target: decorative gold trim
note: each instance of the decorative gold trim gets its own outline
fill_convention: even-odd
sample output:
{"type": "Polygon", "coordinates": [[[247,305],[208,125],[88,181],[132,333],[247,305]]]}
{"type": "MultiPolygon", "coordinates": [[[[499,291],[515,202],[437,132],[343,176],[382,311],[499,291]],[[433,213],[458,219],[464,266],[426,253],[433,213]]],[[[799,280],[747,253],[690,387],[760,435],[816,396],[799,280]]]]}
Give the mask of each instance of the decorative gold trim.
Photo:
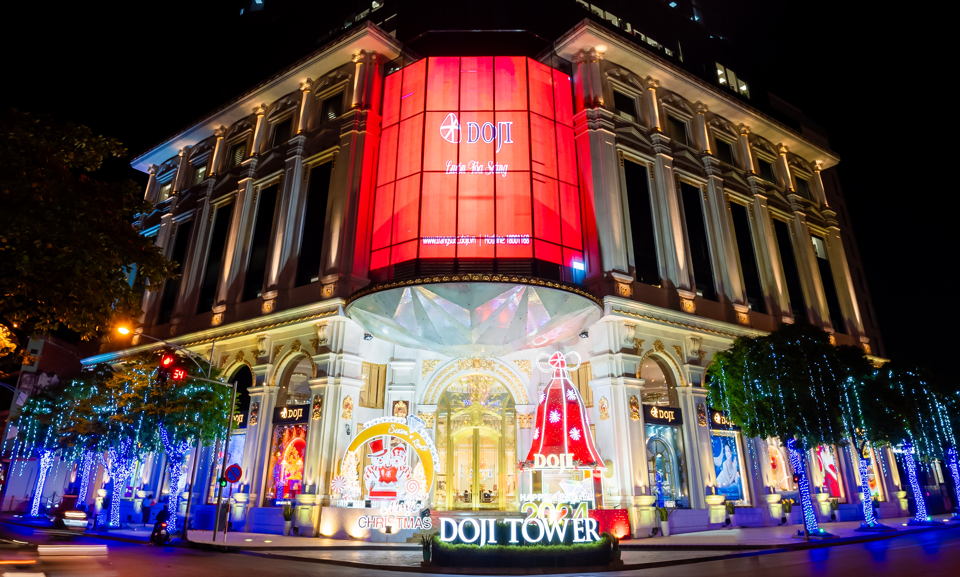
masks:
{"type": "Polygon", "coordinates": [[[531,361],[529,360],[515,360],[513,361],[517,366],[519,371],[527,375],[528,378],[530,378],[532,374],[531,361]]]}
{"type": "Polygon", "coordinates": [[[682,351],[682,347],[678,345],[673,345],[673,348],[678,358],[682,361],[684,360],[684,356],[682,351]]]}
{"type": "Polygon", "coordinates": [[[324,317],[336,315],[340,309],[333,309],[333,310],[279,322],[268,325],[259,326],[244,330],[189,342],[181,345],[183,347],[189,347],[216,341],[221,341],[238,336],[244,335],[289,325],[324,317]]]}
{"type": "MultiPolygon", "coordinates": [[[[318,369],[316,364],[313,360],[312,357],[305,352],[301,351],[298,346],[298,350],[291,350],[286,353],[279,362],[276,363],[277,367],[271,378],[270,386],[276,386],[276,380],[277,376],[284,367],[284,364],[291,355],[303,355],[306,359],[310,361],[312,368],[312,378],[316,378],[318,369]]],[[[299,341],[294,341],[295,344],[299,344],[299,341]]]]}
{"type": "Polygon", "coordinates": [[[427,277],[378,284],[362,289],[347,298],[347,307],[358,299],[374,293],[401,287],[442,283],[461,282],[491,282],[515,284],[524,284],[557,289],[579,295],[592,301],[602,307],[603,303],[598,297],[578,287],[555,281],[546,281],[541,279],[517,276],[494,274],[464,274],[427,277]]]}
{"type": "Polygon", "coordinates": [[[699,331],[720,336],[730,337],[735,339],[739,335],[716,330],[678,321],[673,321],[640,313],[614,308],[611,312],[618,313],[640,319],[699,331]]]}
{"type": "Polygon", "coordinates": [[[422,361],[422,378],[425,378],[429,373],[433,371],[440,362],[440,359],[426,359],[422,361]]]}
{"type": "Polygon", "coordinates": [[[427,387],[423,397],[422,404],[435,404],[441,393],[452,384],[455,376],[468,372],[475,373],[483,372],[503,380],[517,404],[528,404],[529,400],[526,389],[519,379],[515,376],[504,362],[496,358],[476,359],[469,359],[461,358],[452,361],[442,368],[433,378],[427,387]]]}

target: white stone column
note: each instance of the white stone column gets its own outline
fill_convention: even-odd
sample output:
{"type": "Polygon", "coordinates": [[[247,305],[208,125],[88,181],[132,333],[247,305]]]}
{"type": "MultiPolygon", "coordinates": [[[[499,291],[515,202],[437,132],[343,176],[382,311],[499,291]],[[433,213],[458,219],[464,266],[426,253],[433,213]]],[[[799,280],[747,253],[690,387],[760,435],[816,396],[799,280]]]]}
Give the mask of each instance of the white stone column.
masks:
{"type": "Polygon", "coordinates": [[[738,125],[739,135],[737,143],[740,152],[740,156],[743,163],[742,168],[748,173],[755,173],[756,170],[751,149],[749,142],[750,127],[743,124],[738,125]]]}
{"type": "Polygon", "coordinates": [[[761,257],[759,265],[761,278],[763,283],[767,308],[773,316],[779,316],[782,322],[793,322],[793,316],[786,287],[784,275],[777,247],[775,235],[766,197],[760,194],[754,194],[754,199],[750,209],[752,225],[753,239],[760,251],[761,257]]]}
{"type": "MultiPolygon", "coordinates": [[[[834,219],[830,219],[826,240],[829,261],[841,309],[844,317],[843,321],[848,335],[855,336],[862,336],[864,332],[862,320],[851,275],[843,246],[841,232],[834,219]]],[[[836,214],[829,210],[824,210],[824,216],[836,214]]]]}
{"type": "Polygon", "coordinates": [[[243,287],[243,272],[245,268],[253,219],[256,209],[256,196],[253,184],[253,177],[257,161],[256,157],[244,161],[245,170],[241,173],[235,198],[230,227],[225,246],[224,262],[220,274],[214,311],[213,324],[218,326],[223,320],[223,315],[228,305],[239,301],[243,287]]]}
{"type": "Polygon", "coordinates": [[[699,101],[695,102],[696,111],[695,124],[698,143],[701,151],[709,154],[713,154],[712,148],[712,144],[706,118],[706,113],[708,110],[708,106],[699,101]]]}
{"type": "Polygon", "coordinates": [[[644,108],[643,112],[645,117],[647,127],[653,132],[662,132],[662,125],[659,105],[656,92],[660,84],[659,80],[647,76],[642,82],[645,87],[643,98],[644,108]]]}
{"type": "Polygon", "coordinates": [[[224,146],[223,142],[227,129],[225,126],[221,126],[213,132],[216,137],[216,141],[210,164],[208,168],[208,176],[214,176],[219,174],[219,170],[222,165],[222,160],[224,153],[224,146]]]}
{"type": "Polygon", "coordinates": [[[145,192],[144,199],[151,204],[155,204],[157,200],[156,196],[159,189],[156,177],[159,167],[152,163],[148,168],[148,183],[145,192]]]}
{"type": "Polygon", "coordinates": [[[357,102],[357,107],[345,112],[342,117],[340,139],[340,151],[334,159],[329,193],[330,199],[323,239],[324,255],[320,271],[323,295],[346,297],[368,283],[369,261],[377,155],[379,148],[381,123],[379,99],[382,91],[384,57],[376,53],[361,51],[352,58],[366,85],[354,84],[354,94],[363,96],[357,102]]]}
{"type": "MultiPolygon", "coordinates": [[[[250,396],[250,411],[247,418],[245,449],[243,459],[241,484],[247,485],[249,500],[246,515],[246,532],[251,531],[251,521],[249,509],[261,507],[267,470],[269,463],[272,438],[272,416],[277,400],[278,387],[258,385],[247,389],[250,396]],[[250,421],[255,408],[257,409],[256,424],[250,421]]],[[[257,380],[262,382],[263,377],[261,374],[257,380]]]]}
{"type": "Polygon", "coordinates": [[[189,171],[190,164],[188,159],[189,153],[191,147],[187,146],[179,150],[178,155],[179,157],[177,170],[173,179],[172,194],[181,192],[186,184],[189,171]]]}
{"type": "Polygon", "coordinates": [[[814,198],[812,200],[820,204],[821,207],[826,208],[829,206],[826,196],[821,174],[822,168],[822,161],[818,160],[814,164],[814,174],[810,181],[814,198]]]}
{"type": "Polygon", "coordinates": [[[593,395],[595,412],[600,417],[594,422],[597,448],[604,460],[612,462],[613,474],[609,480],[604,480],[605,489],[604,502],[606,507],[619,507],[627,510],[634,533],[639,535],[641,526],[645,527],[636,508],[637,497],[651,494],[647,483],[645,433],[642,419],[631,419],[629,406],[630,398],[636,396],[639,402],[643,381],[634,377],[635,371],[635,362],[627,361],[621,352],[626,329],[621,321],[610,318],[591,327],[591,368],[594,378],[589,382],[593,395]],[[611,484],[615,485],[613,495],[608,491],[611,484]],[[633,371],[632,375],[626,368],[627,364],[633,371]]]}
{"type": "Polygon", "coordinates": [[[301,100],[301,105],[299,113],[297,135],[306,132],[308,128],[309,118],[309,96],[314,84],[312,80],[308,78],[306,81],[300,83],[300,89],[302,93],[301,100]]]}
{"type": "Polygon", "coordinates": [[[795,186],[791,174],[787,157],[789,151],[787,146],[781,143],[777,145],[778,157],[777,163],[779,167],[778,176],[779,184],[790,192],[795,192],[795,186]]]}
{"type": "MultiPolygon", "coordinates": [[[[406,403],[409,415],[415,410],[416,368],[418,362],[414,359],[394,359],[387,362],[388,372],[385,388],[384,416],[394,416],[392,410],[394,401],[402,401],[406,403]]],[[[404,352],[401,350],[397,350],[395,354],[404,352]]]]}
{"type": "Polygon", "coordinates": [[[574,128],[581,178],[583,197],[592,201],[585,204],[587,213],[583,217],[590,219],[587,231],[595,230],[599,245],[599,262],[590,262],[596,259],[589,250],[585,251],[586,279],[599,279],[614,271],[624,275],[629,269],[624,227],[623,209],[619,181],[619,158],[617,152],[613,113],[601,106],[589,107],[588,103],[597,103],[599,99],[599,56],[595,50],[586,51],[580,50],[574,58],[574,90],[584,91],[577,94],[575,100],[584,103],[584,108],[575,111],[574,128]]]}
{"type": "Polygon", "coordinates": [[[711,238],[712,242],[713,264],[718,274],[720,292],[733,304],[746,306],[747,300],[745,288],[741,278],[738,256],[735,249],[736,240],[728,203],[723,188],[722,171],[716,158],[712,156],[702,156],[707,175],[706,196],[705,203],[708,228],[712,230],[711,238]]]}
{"type": "Polygon", "coordinates": [[[685,228],[682,216],[669,138],[658,132],[651,135],[656,155],[653,174],[653,192],[654,218],[658,223],[657,230],[659,237],[658,247],[663,276],[667,281],[669,286],[679,293],[683,310],[690,313],[695,313],[695,288],[692,282],[692,266],[684,232],[685,228]]]}
{"type": "Polygon", "coordinates": [[[330,505],[330,483],[336,469],[343,457],[347,447],[357,433],[357,412],[362,384],[361,370],[363,361],[359,355],[360,344],[363,338],[363,329],[342,315],[328,320],[326,334],[330,352],[315,356],[319,372],[328,375],[311,381],[311,392],[322,391],[324,396],[323,414],[320,421],[318,442],[312,450],[317,456],[317,466],[308,474],[310,483],[317,486],[317,502],[321,505],[330,505]],[[352,412],[343,406],[348,396],[353,406],[352,412]]]}
{"type": "Polygon", "coordinates": [[[688,486],[691,508],[698,509],[706,509],[705,495],[707,486],[716,486],[716,480],[712,463],[712,450],[709,426],[700,426],[698,420],[697,406],[702,404],[706,411],[706,390],[700,387],[684,386],[676,388],[677,397],[684,417],[682,427],[686,454],[688,486]]]}
{"type": "Polygon", "coordinates": [[[266,129],[265,115],[267,110],[267,104],[262,104],[253,108],[253,111],[256,116],[256,121],[252,148],[248,156],[256,156],[260,153],[264,136],[266,129]]]}
{"type": "Polygon", "coordinates": [[[264,295],[280,290],[292,288],[294,284],[303,229],[308,224],[304,222],[306,208],[307,176],[303,164],[302,154],[306,136],[297,134],[290,142],[285,163],[281,197],[275,236],[268,256],[264,295]]]}
{"type": "Polygon", "coordinates": [[[816,255],[813,249],[812,238],[806,222],[806,216],[803,212],[795,211],[792,225],[794,252],[798,267],[806,305],[808,310],[809,320],[811,324],[822,327],[829,332],[833,332],[816,255]]]}

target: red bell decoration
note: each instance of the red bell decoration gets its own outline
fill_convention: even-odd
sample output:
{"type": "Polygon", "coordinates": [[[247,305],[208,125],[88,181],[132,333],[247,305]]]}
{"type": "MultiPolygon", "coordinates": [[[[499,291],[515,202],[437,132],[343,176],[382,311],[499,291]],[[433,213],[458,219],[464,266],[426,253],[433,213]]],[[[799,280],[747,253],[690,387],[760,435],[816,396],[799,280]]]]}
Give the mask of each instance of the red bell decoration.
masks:
{"type": "Polygon", "coordinates": [[[556,352],[549,359],[550,369],[540,369],[553,374],[551,382],[541,395],[537,411],[531,449],[527,457],[527,462],[536,462],[538,454],[549,463],[561,463],[563,468],[572,468],[606,470],[591,434],[589,420],[586,409],[575,385],[570,381],[566,358],[562,353],[556,352]]]}

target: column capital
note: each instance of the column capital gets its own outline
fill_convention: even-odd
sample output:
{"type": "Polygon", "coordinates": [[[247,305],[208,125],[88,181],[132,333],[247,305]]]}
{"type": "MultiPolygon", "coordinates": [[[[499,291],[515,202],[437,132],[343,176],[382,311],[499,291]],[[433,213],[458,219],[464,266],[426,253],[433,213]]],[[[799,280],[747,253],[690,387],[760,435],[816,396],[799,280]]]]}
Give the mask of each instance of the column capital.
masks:
{"type": "Polygon", "coordinates": [[[253,113],[257,115],[259,117],[265,115],[265,114],[267,110],[267,104],[263,103],[258,106],[257,106],[252,109],[253,113]]]}
{"type": "Polygon", "coordinates": [[[751,131],[750,127],[742,123],[738,125],[739,134],[743,135],[749,135],[751,131]]]}
{"type": "Polygon", "coordinates": [[[785,145],[781,143],[778,143],[776,147],[778,152],[781,156],[784,156],[789,153],[789,148],[785,145]]]}
{"type": "Polygon", "coordinates": [[[578,64],[588,62],[597,62],[603,58],[603,52],[592,47],[590,48],[582,48],[573,56],[573,63],[578,64]]]}
{"type": "Polygon", "coordinates": [[[821,160],[815,160],[814,163],[814,169],[813,167],[814,172],[821,172],[823,169],[823,165],[822,167],[823,161],[821,160]]]}
{"type": "Polygon", "coordinates": [[[364,50],[360,50],[360,51],[352,55],[352,62],[362,64],[367,64],[374,65],[379,64],[382,57],[375,51],[368,52],[364,50]]]}
{"type": "Polygon", "coordinates": [[[215,129],[214,134],[217,138],[224,138],[228,130],[228,128],[224,126],[221,125],[219,128],[215,129]]]}
{"type": "Polygon", "coordinates": [[[188,154],[191,147],[190,146],[186,146],[184,147],[179,149],[178,154],[178,156],[183,157],[184,157],[188,154]]]}
{"type": "Polygon", "coordinates": [[[148,174],[152,175],[156,175],[157,174],[159,170],[159,166],[154,164],[152,164],[148,166],[148,174]]]}
{"type": "Polygon", "coordinates": [[[650,76],[648,76],[642,80],[642,83],[645,88],[649,90],[654,90],[660,87],[660,81],[650,76]]]}
{"type": "Polygon", "coordinates": [[[700,101],[697,101],[695,104],[696,113],[699,114],[703,114],[707,112],[708,110],[708,106],[700,101]]]}
{"type": "Polygon", "coordinates": [[[304,92],[308,92],[312,90],[314,85],[314,81],[308,77],[306,80],[300,83],[300,90],[304,92]]]}

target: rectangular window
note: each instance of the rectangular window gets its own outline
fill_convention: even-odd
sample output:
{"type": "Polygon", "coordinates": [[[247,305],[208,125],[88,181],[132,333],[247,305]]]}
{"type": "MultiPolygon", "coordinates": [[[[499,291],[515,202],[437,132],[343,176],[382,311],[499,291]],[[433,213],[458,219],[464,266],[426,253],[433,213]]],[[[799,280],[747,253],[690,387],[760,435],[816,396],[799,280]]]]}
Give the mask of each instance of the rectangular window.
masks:
{"type": "Polygon", "coordinates": [[[697,295],[709,300],[716,300],[716,295],[705,220],[701,200],[701,188],[681,182],[681,194],[685,216],[686,228],[690,249],[697,295]]]}
{"type": "Polygon", "coordinates": [[[222,262],[232,217],[233,204],[229,204],[216,209],[207,260],[203,273],[197,310],[197,314],[209,312],[214,305],[222,266],[222,262]]]}
{"type": "Polygon", "coordinates": [[[722,85],[729,86],[725,67],[719,63],[715,63],[718,76],[718,82],[722,85]]]}
{"type": "Polygon", "coordinates": [[[807,199],[812,199],[808,180],[804,178],[798,176],[795,178],[796,184],[796,190],[797,194],[807,199]]]}
{"type": "Polygon", "coordinates": [[[807,315],[799,273],[792,244],[792,236],[789,225],[785,222],[773,219],[775,234],[786,283],[789,301],[795,319],[807,320],[807,315]]]}
{"type": "Polygon", "coordinates": [[[196,185],[200,183],[205,179],[207,171],[207,164],[205,163],[202,165],[194,167],[192,185],[196,185]]]}
{"type": "Polygon", "coordinates": [[[343,94],[342,92],[326,98],[322,101],[321,109],[320,122],[322,123],[339,118],[342,114],[343,94]]]}
{"type": "Polygon", "coordinates": [[[577,370],[569,372],[570,379],[576,387],[586,407],[592,407],[594,404],[593,394],[588,381],[592,380],[592,370],[589,362],[585,362],[580,365],[577,370]]]}
{"type": "Polygon", "coordinates": [[[237,166],[245,159],[247,148],[246,141],[233,144],[228,160],[230,168],[237,166]]]}
{"type": "Polygon", "coordinates": [[[312,168],[310,172],[303,226],[302,237],[296,275],[296,286],[301,286],[315,282],[319,280],[322,255],[322,248],[329,187],[333,163],[326,162],[312,168]]]}
{"type": "Polygon", "coordinates": [[[361,375],[362,383],[359,400],[359,405],[362,407],[380,409],[384,408],[385,386],[387,369],[386,365],[363,362],[361,375]]]}
{"type": "Polygon", "coordinates": [[[614,90],[614,106],[621,116],[633,122],[636,122],[638,118],[635,99],[633,97],[618,91],[614,90]]]}
{"type": "Polygon", "coordinates": [[[750,309],[761,313],[768,314],[766,307],[762,285],[760,279],[758,261],[752,239],[749,216],[747,207],[736,203],[730,203],[731,212],[738,252],[740,266],[750,309]]]}
{"type": "Polygon", "coordinates": [[[172,181],[161,185],[159,193],[157,199],[157,203],[163,202],[165,200],[170,196],[172,189],[172,181]]]}
{"type": "MultiPolygon", "coordinates": [[[[188,251],[193,221],[189,221],[178,224],[172,252],[170,259],[176,264],[174,274],[181,275],[184,269],[183,265],[188,251]]],[[[161,298],[159,315],[157,324],[165,324],[170,322],[175,306],[182,278],[168,279],[165,284],[161,298]]]]}
{"type": "Polygon", "coordinates": [[[825,239],[812,234],[812,240],[827,304],[831,322],[835,332],[844,333],[843,313],[840,305],[837,291],[828,256],[826,243],[825,239]]]}
{"type": "Polygon", "coordinates": [[[275,125],[274,130],[272,147],[275,147],[288,141],[292,138],[292,116],[280,122],[275,125]]]}
{"type": "Polygon", "coordinates": [[[757,158],[758,176],[768,182],[775,184],[776,182],[772,163],[762,159],[757,158]]]}
{"type": "Polygon", "coordinates": [[[279,183],[261,190],[259,197],[259,206],[257,210],[250,249],[250,255],[246,273],[242,300],[247,301],[259,298],[263,292],[268,253],[273,231],[273,223],[279,188],[279,183]]]}
{"type": "Polygon", "coordinates": [[[715,141],[715,152],[718,159],[730,165],[734,165],[734,161],[733,148],[731,144],[718,138],[715,141]]]}
{"type": "Polygon", "coordinates": [[[650,194],[650,180],[646,166],[628,160],[624,161],[624,172],[626,184],[626,193],[631,229],[636,278],[640,282],[652,285],[660,285],[661,281],[659,272],[655,233],[652,215],[653,211],[650,194]]]}
{"type": "Polygon", "coordinates": [[[687,134],[686,130],[687,124],[686,122],[668,115],[667,120],[667,135],[673,140],[684,145],[688,145],[687,134]]]}

